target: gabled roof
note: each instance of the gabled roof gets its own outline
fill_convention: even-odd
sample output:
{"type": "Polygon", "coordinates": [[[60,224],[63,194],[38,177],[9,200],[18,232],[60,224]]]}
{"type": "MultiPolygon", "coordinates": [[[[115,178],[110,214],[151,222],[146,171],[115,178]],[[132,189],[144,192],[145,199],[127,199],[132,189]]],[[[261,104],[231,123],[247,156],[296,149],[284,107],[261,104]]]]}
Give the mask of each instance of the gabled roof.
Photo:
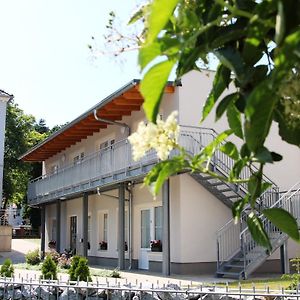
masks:
{"type": "Polygon", "coordinates": [[[13,95],[9,94],[6,92],[0,89],[0,97],[5,98],[7,99],[4,101],[8,101],[14,97],[13,95]]]}
{"type": "MultiPolygon", "coordinates": [[[[135,79],[130,82],[99,102],[87,111],[47,138],[32,148],[20,157],[23,161],[43,161],[60,152],[80,141],[107,127],[109,124],[95,120],[94,113],[95,109],[97,112],[97,116],[104,119],[115,121],[121,120],[123,116],[129,116],[134,111],[139,111],[143,102],[143,98],[139,91],[139,80],[135,79]]],[[[167,93],[174,93],[174,83],[169,81],[164,91],[167,93]]]]}

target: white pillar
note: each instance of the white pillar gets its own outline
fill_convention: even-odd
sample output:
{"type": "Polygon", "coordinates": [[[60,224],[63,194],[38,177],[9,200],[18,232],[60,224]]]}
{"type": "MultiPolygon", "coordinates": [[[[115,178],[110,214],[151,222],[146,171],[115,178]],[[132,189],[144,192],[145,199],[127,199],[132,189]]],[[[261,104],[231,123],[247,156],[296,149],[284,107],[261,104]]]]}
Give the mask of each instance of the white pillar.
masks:
{"type": "Polygon", "coordinates": [[[0,201],[0,205],[2,205],[2,201],[3,181],[3,172],[4,152],[4,148],[5,132],[6,112],[7,103],[8,101],[12,96],[9,95],[5,93],[0,90],[0,201]]]}

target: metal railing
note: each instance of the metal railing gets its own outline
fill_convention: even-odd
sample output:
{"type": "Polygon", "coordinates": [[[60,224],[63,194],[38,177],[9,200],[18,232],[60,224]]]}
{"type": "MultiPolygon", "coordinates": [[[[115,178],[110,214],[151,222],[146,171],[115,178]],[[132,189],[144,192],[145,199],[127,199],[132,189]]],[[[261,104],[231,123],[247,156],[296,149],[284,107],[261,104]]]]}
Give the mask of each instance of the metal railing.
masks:
{"type": "MultiPolygon", "coordinates": [[[[76,187],[80,190],[84,184],[89,185],[91,182],[124,172],[125,179],[129,180],[131,175],[128,171],[140,168],[141,170],[138,174],[145,177],[145,172],[141,172],[143,167],[152,164],[154,165],[158,160],[155,151],[150,151],[138,162],[133,161],[132,156],[132,151],[130,143],[126,139],[115,143],[115,144],[90,155],[79,161],[57,170],[53,173],[46,174],[31,181],[28,188],[28,197],[29,201],[41,202],[45,199],[51,200],[50,193],[60,192],[60,197],[69,192],[76,187]]],[[[202,148],[206,146],[210,143],[217,137],[217,133],[213,129],[188,126],[181,126],[179,141],[180,145],[185,148],[188,153],[194,155],[200,152],[202,148]]],[[[235,161],[220,151],[216,151],[211,163],[216,171],[222,174],[228,175],[235,161]]],[[[241,173],[240,179],[246,179],[251,176],[251,172],[249,168],[244,168],[241,173]]],[[[264,177],[264,180],[274,184],[269,178],[264,177]]],[[[245,189],[245,183],[240,186],[245,189]]],[[[54,193],[53,198],[58,197],[54,193]]]]}
{"type": "Polygon", "coordinates": [[[264,288],[258,288],[253,284],[252,288],[244,289],[239,284],[238,288],[231,288],[228,283],[224,285],[209,284],[205,285],[194,282],[187,286],[171,282],[160,285],[158,280],[156,284],[147,282],[133,283],[123,280],[117,279],[112,282],[104,278],[96,278],[93,282],[52,280],[34,280],[26,278],[0,278],[0,287],[1,299],[80,299],[85,300],[92,299],[96,300],[105,299],[109,300],[114,299],[124,300],[131,299],[183,299],[198,299],[202,300],[207,299],[213,299],[217,300],[226,299],[277,299],[296,300],[300,297],[299,290],[286,289],[279,286],[278,289],[270,288],[267,283],[264,288]]]}
{"type": "MultiPolygon", "coordinates": [[[[242,249],[240,234],[247,226],[247,210],[251,207],[247,204],[246,206],[241,214],[241,216],[237,223],[233,217],[223,226],[218,230],[216,235],[217,247],[217,269],[218,269],[231,258],[238,253],[242,249]]],[[[262,194],[259,198],[257,202],[257,208],[259,211],[264,208],[272,206],[278,199],[278,186],[272,186],[271,188],[262,194]]]]}
{"type": "MultiPolygon", "coordinates": [[[[261,262],[265,260],[269,253],[266,253],[266,249],[258,245],[253,239],[248,227],[247,227],[240,233],[241,247],[243,253],[244,265],[244,272],[248,273],[255,269],[261,262]]],[[[271,208],[283,208],[291,214],[297,219],[298,225],[300,225],[300,182],[298,182],[287,192],[281,196],[279,200],[278,200],[269,207],[271,208]]],[[[271,221],[261,214],[260,216],[264,229],[269,237],[274,252],[288,237],[288,235],[282,232],[279,228],[274,225],[271,221]]]]}

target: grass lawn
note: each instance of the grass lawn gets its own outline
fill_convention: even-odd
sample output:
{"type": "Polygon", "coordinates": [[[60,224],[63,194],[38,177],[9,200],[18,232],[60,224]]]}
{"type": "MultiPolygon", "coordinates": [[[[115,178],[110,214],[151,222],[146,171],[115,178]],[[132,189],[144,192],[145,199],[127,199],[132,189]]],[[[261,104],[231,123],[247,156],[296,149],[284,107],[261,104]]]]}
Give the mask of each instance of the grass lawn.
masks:
{"type": "MultiPolygon", "coordinates": [[[[108,277],[114,277],[115,271],[113,270],[104,269],[94,268],[90,268],[90,272],[91,276],[108,277]]],[[[32,270],[37,271],[41,271],[42,263],[41,263],[38,265],[31,265],[24,263],[17,263],[19,264],[14,264],[15,269],[32,270]]],[[[58,268],[58,273],[68,273],[68,269],[66,269],[58,268]]]]}
{"type": "MultiPolygon", "coordinates": [[[[281,277],[276,277],[274,278],[256,279],[252,279],[244,280],[239,282],[239,281],[228,282],[229,289],[238,289],[240,284],[242,289],[253,289],[253,286],[255,286],[255,289],[266,290],[267,286],[271,290],[278,290],[284,288],[286,289],[291,284],[291,280],[281,279],[281,277]]],[[[219,283],[216,285],[225,286],[226,286],[226,283],[219,283]]]]}

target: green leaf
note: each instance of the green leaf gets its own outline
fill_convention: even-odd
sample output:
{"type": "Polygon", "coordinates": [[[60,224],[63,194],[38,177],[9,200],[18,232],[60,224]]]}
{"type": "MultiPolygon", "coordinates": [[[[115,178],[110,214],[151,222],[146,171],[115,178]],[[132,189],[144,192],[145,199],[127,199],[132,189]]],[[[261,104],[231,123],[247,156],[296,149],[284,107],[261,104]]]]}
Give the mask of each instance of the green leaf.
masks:
{"type": "Polygon", "coordinates": [[[281,208],[271,208],[263,210],[263,214],[277,227],[281,230],[289,235],[294,240],[299,242],[299,232],[297,222],[295,218],[287,211],[281,208]]]}
{"type": "Polygon", "coordinates": [[[230,180],[236,179],[240,177],[239,176],[242,170],[246,165],[246,164],[245,160],[241,159],[239,160],[237,160],[234,165],[231,171],[230,170],[230,174],[229,176],[230,180]]]}
{"type": "Polygon", "coordinates": [[[219,49],[214,52],[217,57],[221,62],[222,64],[232,71],[241,83],[244,79],[246,75],[244,62],[240,54],[235,48],[228,46],[223,48],[219,49]]]}
{"type": "Polygon", "coordinates": [[[206,156],[206,157],[211,158],[212,156],[219,144],[221,144],[226,138],[232,134],[232,130],[226,130],[218,135],[213,141],[204,148],[202,149],[201,154],[207,155],[206,156]]]}
{"type": "Polygon", "coordinates": [[[150,44],[151,43],[156,39],[158,35],[167,23],[169,19],[172,15],[179,0],[153,0],[153,1],[150,8],[150,14],[148,18],[148,31],[146,39],[146,44],[150,44]]]}
{"type": "Polygon", "coordinates": [[[164,161],[160,162],[153,167],[144,180],[145,184],[146,184],[153,187],[152,191],[154,195],[157,195],[166,179],[180,171],[181,171],[187,166],[187,162],[180,156],[176,156],[169,160],[164,161]]]}
{"type": "Polygon", "coordinates": [[[273,163],[273,159],[272,155],[269,150],[265,147],[262,147],[256,152],[255,157],[259,162],[264,163],[273,163]]]}
{"type": "Polygon", "coordinates": [[[222,152],[226,154],[230,157],[235,160],[238,160],[239,158],[239,153],[235,145],[231,142],[227,142],[227,143],[221,146],[220,149],[222,152]]]}
{"type": "Polygon", "coordinates": [[[246,143],[242,145],[240,152],[242,158],[250,157],[251,153],[248,148],[246,143]]]}
{"type": "Polygon", "coordinates": [[[220,64],[215,75],[213,86],[203,108],[201,122],[205,119],[212,109],[214,105],[218,99],[225,89],[229,84],[231,79],[230,78],[230,74],[231,76],[230,70],[224,66],[225,65],[220,64]]]}
{"type": "Polygon", "coordinates": [[[149,45],[146,45],[142,47],[139,51],[138,58],[138,62],[142,70],[155,58],[161,54],[161,50],[160,45],[158,42],[154,42],[149,45]]]}
{"type": "Polygon", "coordinates": [[[232,210],[233,217],[235,221],[235,224],[237,224],[237,223],[240,218],[242,212],[245,206],[248,201],[248,195],[246,195],[246,197],[237,201],[233,203],[232,210]]]}
{"type": "Polygon", "coordinates": [[[258,244],[266,248],[270,251],[271,251],[272,247],[269,239],[261,221],[253,212],[251,212],[248,217],[247,222],[248,227],[253,238],[258,244]]]}
{"type": "Polygon", "coordinates": [[[283,157],[281,157],[283,156],[275,152],[271,152],[272,158],[274,162],[279,161],[281,161],[283,157]]]}
{"type": "Polygon", "coordinates": [[[149,121],[156,122],[156,117],[158,112],[161,99],[163,92],[165,86],[172,69],[176,61],[168,60],[159,63],[150,68],[143,78],[140,86],[140,90],[142,94],[145,99],[143,106],[145,113],[149,121]]]}
{"type": "Polygon", "coordinates": [[[278,99],[274,94],[273,87],[268,80],[265,80],[256,87],[253,91],[248,97],[246,105],[245,112],[246,119],[244,128],[246,141],[249,149],[254,153],[263,146],[265,139],[268,134],[272,120],[274,108],[278,99]]]}
{"type": "Polygon", "coordinates": [[[243,132],[242,128],[240,112],[238,110],[235,106],[236,105],[232,104],[228,106],[227,111],[227,117],[230,128],[233,130],[234,134],[242,139],[243,139],[243,132]]]}
{"type": "Polygon", "coordinates": [[[148,3],[144,5],[139,8],[132,16],[128,22],[128,25],[130,25],[136,22],[140,19],[142,19],[146,14],[147,16],[147,11],[149,10],[150,4],[151,3],[148,3]]]}
{"type": "Polygon", "coordinates": [[[235,102],[235,101],[238,97],[238,93],[235,93],[228,95],[223,98],[219,104],[216,109],[216,121],[221,118],[223,114],[227,108],[230,104],[235,102]]]}

